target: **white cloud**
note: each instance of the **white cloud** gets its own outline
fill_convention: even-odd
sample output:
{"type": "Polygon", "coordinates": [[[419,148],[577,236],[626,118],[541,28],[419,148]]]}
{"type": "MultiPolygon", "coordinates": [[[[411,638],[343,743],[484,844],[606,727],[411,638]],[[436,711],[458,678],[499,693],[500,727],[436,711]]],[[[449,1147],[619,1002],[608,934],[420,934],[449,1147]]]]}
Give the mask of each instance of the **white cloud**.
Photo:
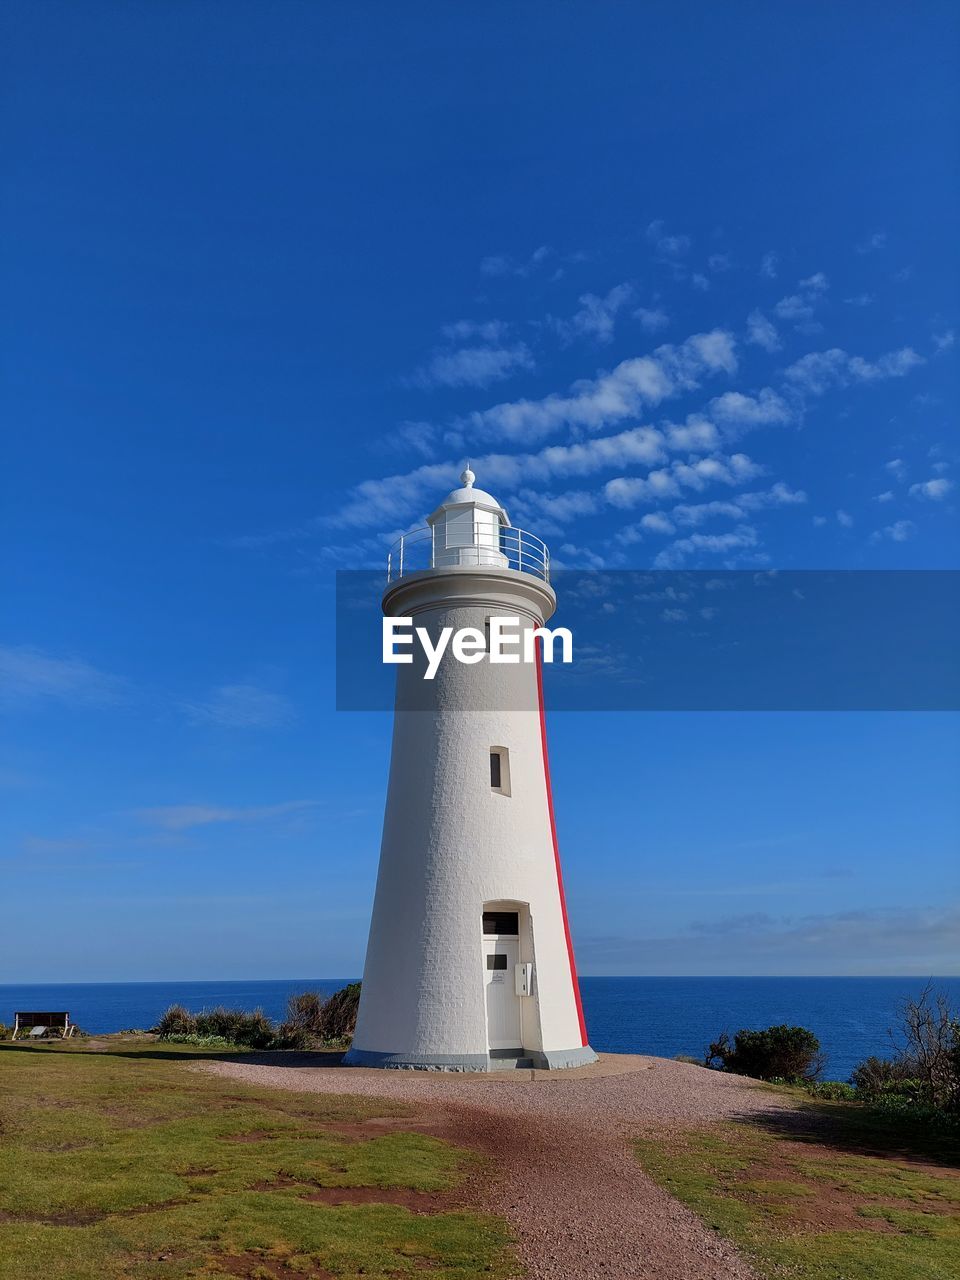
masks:
{"type": "Polygon", "coordinates": [[[135,815],[145,823],[173,831],[185,830],[193,827],[221,823],[250,823],[288,815],[314,807],[317,801],[292,801],[268,806],[248,807],[227,807],[211,805],[193,804],[161,806],[136,810],[135,815]]]}
{"type": "Polygon", "coordinates": [[[673,543],[658,554],[652,563],[655,569],[673,569],[681,566],[694,554],[703,552],[715,555],[754,549],[758,543],[756,531],[750,526],[744,525],[729,533],[714,535],[695,533],[673,543]]]}
{"type": "Polygon", "coordinates": [[[949,350],[954,346],[956,338],[955,332],[952,328],[943,333],[933,335],[934,346],[936,355],[949,350]]]}
{"type": "Polygon", "coordinates": [[[944,477],[938,477],[924,482],[911,485],[909,489],[909,494],[914,497],[937,501],[942,500],[954,487],[953,481],[944,477]]]}
{"type": "Polygon", "coordinates": [[[668,316],[663,310],[640,307],[633,311],[632,316],[639,321],[644,331],[648,333],[656,333],[669,325],[670,321],[668,316]]]}
{"type": "Polygon", "coordinates": [[[703,458],[691,463],[675,461],[668,466],[648,473],[646,477],[617,477],[604,485],[604,494],[609,504],[622,509],[628,509],[644,503],[679,495],[684,487],[700,491],[712,483],[723,483],[732,487],[757,476],[763,470],[745,455],[738,453],[728,457],[718,456],[703,458]]]}
{"type": "Polygon", "coordinates": [[[691,246],[691,240],[687,235],[665,234],[663,219],[650,222],[646,229],[647,239],[655,246],[659,253],[670,258],[680,256],[688,252],[691,246]]]}
{"type": "Polygon", "coordinates": [[[465,342],[473,339],[489,344],[501,343],[506,337],[511,326],[500,320],[477,321],[462,319],[443,326],[441,330],[444,337],[451,343],[465,342]]]}
{"type": "Polygon", "coordinates": [[[541,245],[533,252],[529,258],[519,262],[508,255],[503,254],[491,255],[481,260],[480,269],[483,274],[496,277],[512,275],[524,278],[528,276],[552,256],[554,251],[547,245],[541,245]]]}
{"type": "Polygon", "coordinates": [[[743,509],[736,502],[716,501],[690,505],[686,504],[679,504],[672,509],[671,516],[680,525],[684,527],[698,527],[709,519],[716,517],[725,517],[735,519],[742,519],[744,515],[743,509]]]}
{"type": "Polygon", "coordinates": [[[887,539],[897,542],[904,542],[911,538],[915,532],[915,525],[909,520],[903,519],[896,522],[884,528],[873,533],[870,540],[875,543],[887,539]]]}
{"type": "Polygon", "coordinates": [[[708,420],[697,415],[689,415],[685,424],[666,423],[661,426],[670,449],[678,451],[707,452],[717,449],[720,443],[720,436],[714,424],[708,420]]]}
{"type": "Polygon", "coordinates": [[[0,699],[48,699],[78,706],[104,706],[119,702],[125,684],[117,677],[106,674],[81,659],[57,657],[30,647],[0,647],[0,699]]]}
{"type": "Polygon", "coordinates": [[[729,391],[713,399],[708,406],[708,413],[721,424],[747,427],[786,423],[792,419],[793,414],[783,399],[770,388],[764,388],[754,397],[735,391],[729,391]]]}
{"type": "Polygon", "coordinates": [[[658,512],[656,513],[648,513],[642,517],[639,523],[642,528],[652,532],[664,534],[671,534],[675,532],[675,526],[667,516],[663,513],[658,512]]]}
{"type": "Polygon", "coordinates": [[[781,344],[777,329],[759,310],[754,310],[749,316],[747,322],[747,342],[756,345],[771,353],[780,349],[781,344]]]}
{"type": "Polygon", "coordinates": [[[879,231],[871,234],[862,242],[856,245],[856,252],[859,254],[866,254],[885,248],[887,241],[887,236],[885,232],[879,231]]]}
{"type": "Polygon", "coordinates": [[[879,503],[886,503],[894,501],[895,496],[893,492],[889,490],[876,495],[873,500],[879,503]]]}
{"type": "Polygon", "coordinates": [[[554,393],[542,399],[508,402],[469,415],[463,425],[471,436],[492,435],[514,440],[536,440],[567,426],[595,431],[640,413],[644,405],[654,405],[671,396],[696,388],[703,376],[736,371],[735,341],[731,333],[719,329],[690,337],[679,346],[668,344],[657,348],[652,354],[628,359],[600,377],[575,383],[567,395],[554,393]]]}
{"type": "Polygon", "coordinates": [[[716,273],[720,273],[728,271],[732,269],[733,263],[730,253],[716,253],[709,256],[708,261],[708,266],[711,271],[716,273]]]}
{"type": "Polygon", "coordinates": [[[853,526],[854,522],[853,517],[846,511],[842,509],[838,509],[836,512],[836,518],[838,522],[842,527],[849,528],[853,526]]]}
{"type": "Polygon", "coordinates": [[[778,273],[779,255],[774,251],[767,251],[761,259],[760,268],[760,276],[767,279],[775,279],[778,273]]]}
{"type": "Polygon", "coordinates": [[[858,356],[850,356],[838,347],[827,351],[810,353],[787,368],[784,375],[801,391],[813,395],[822,394],[832,386],[843,386],[858,381],[864,382],[903,376],[925,360],[909,347],[882,355],[876,362],[870,362],[858,356]]]}
{"type": "Polygon", "coordinates": [[[293,705],[285,696],[247,684],[219,686],[205,702],[183,702],[182,709],[193,724],[207,724],[222,728],[277,728],[289,723],[296,717],[293,705]]]}
{"type": "Polygon", "coordinates": [[[845,298],[844,302],[849,305],[860,307],[864,307],[872,304],[874,298],[872,294],[862,293],[861,294],[845,298]]]}
{"type": "Polygon", "coordinates": [[[820,271],[798,282],[798,286],[800,290],[810,293],[821,293],[826,291],[829,286],[829,281],[824,273],[820,271]]]}
{"type": "Polygon", "coordinates": [[[507,347],[476,346],[435,353],[428,363],[415,372],[408,382],[426,389],[441,386],[454,387],[469,386],[482,388],[507,378],[520,369],[533,369],[534,362],[527,345],[521,342],[507,347]]]}
{"type": "Polygon", "coordinates": [[[608,343],[613,339],[617,314],[633,299],[633,288],[625,282],[614,287],[603,297],[588,293],[579,298],[580,309],[568,320],[551,319],[550,324],[565,342],[571,342],[577,337],[588,337],[602,344],[608,343]]]}
{"type": "Polygon", "coordinates": [[[806,504],[808,495],[802,490],[793,490],[783,482],[777,481],[767,490],[741,494],[737,496],[736,501],[739,505],[748,510],[806,504]]]}
{"type": "Polygon", "coordinates": [[[710,283],[707,277],[701,273],[693,273],[691,277],[691,283],[694,288],[704,292],[710,290],[710,283]]]}
{"type": "Polygon", "coordinates": [[[572,561],[579,566],[595,569],[603,569],[606,565],[604,558],[588,548],[581,547],[570,543],[565,543],[560,548],[560,555],[559,562],[564,567],[572,567],[572,561]]]}
{"type": "Polygon", "coordinates": [[[895,458],[885,463],[885,469],[896,479],[902,483],[905,479],[908,472],[905,462],[900,458],[895,458]]]}
{"type": "Polygon", "coordinates": [[[814,308],[809,299],[799,295],[789,295],[780,299],[774,306],[775,313],[782,320],[796,320],[807,319],[813,316],[814,308]]]}

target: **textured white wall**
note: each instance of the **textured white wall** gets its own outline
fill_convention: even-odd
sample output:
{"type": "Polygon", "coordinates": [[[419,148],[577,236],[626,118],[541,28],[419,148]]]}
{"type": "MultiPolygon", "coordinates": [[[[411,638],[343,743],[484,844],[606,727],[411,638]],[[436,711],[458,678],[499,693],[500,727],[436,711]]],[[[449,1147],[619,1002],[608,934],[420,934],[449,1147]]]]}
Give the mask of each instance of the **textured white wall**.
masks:
{"type": "MultiPolygon", "coordinates": [[[[422,662],[399,667],[392,753],[379,871],[354,1049],[355,1061],[365,1053],[388,1054],[403,1059],[486,1056],[487,1047],[481,943],[483,906],[492,902],[529,903],[529,921],[521,936],[522,957],[535,962],[534,995],[523,1000],[524,1048],[545,1053],[584,1055],[565,935],[548,810],[535,667],[531,665],[462,664],[447,655],[432,683],[421,680],[422,662]],[[490,787],[489,752],[492,745],[509,748],[510,797],[490,787]]],[[[384,612],[409,617],[435,634],[441,626],[482,626],[489,614],[518,615],[526,628],[541,624],[553,612],[554,595],[543,583],[510,570],[453,568],[428,571],[395,584],[385,595],[384,612]]]]}

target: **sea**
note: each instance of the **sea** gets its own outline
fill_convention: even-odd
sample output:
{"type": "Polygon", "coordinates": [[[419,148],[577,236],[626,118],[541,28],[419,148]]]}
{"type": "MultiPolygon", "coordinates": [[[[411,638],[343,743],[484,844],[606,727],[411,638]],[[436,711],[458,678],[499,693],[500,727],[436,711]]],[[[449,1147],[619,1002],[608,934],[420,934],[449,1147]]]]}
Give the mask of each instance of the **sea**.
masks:
{"type": "MultiPolygon", "coordinates": [[[[582,977],[581,989],[590,1042],[597,1051],[649,1054],[668,1057],[684,1054],[699,1057],[720,1032],[759,1028],[782,1023],[807,1027],[817,1035],[827,1056],[825,1078],[845,1080],[864,1057],[891,1053],[890,1035],[901,1001],[916,997],[925,985],[925,979],[884,977],[582,977]]],[[[191,981],[132,983],[0,985],[0,1022],[12,1023],[15,1010],[68,1011],[73,1022],[91,1034],[152,1027],[169,1004],[180,1003],[195,1012],[218,1005],[248,1009],[262,1008],[271,1018],[282,1019],[289,996],[310,989],[327,996],[355,978],[303,978],[266,981],[191,981]]],[[[933,987],[946,993],[955,1009],[960,1007],[960,978],[933,978],[933,987]]]]}

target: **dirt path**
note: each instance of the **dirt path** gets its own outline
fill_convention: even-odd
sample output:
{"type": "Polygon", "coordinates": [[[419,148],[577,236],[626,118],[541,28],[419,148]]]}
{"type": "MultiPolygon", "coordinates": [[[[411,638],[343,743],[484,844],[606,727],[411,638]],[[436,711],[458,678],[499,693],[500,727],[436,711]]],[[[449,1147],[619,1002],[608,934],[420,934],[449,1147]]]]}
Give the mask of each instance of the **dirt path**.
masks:
{"type": "Polygon", "coordinates": [[[486,1174],[469,1188],[469,1203],[503,1216],[512,1224],[531,1280],[751,1280],[756,1274],[731,1246],[643,1174],[631,1150],[631,1138],[709,1121],[789,1108],[789,1104],[748,1080],[662,1059],[626,1055],[603,1055],[597,1066],[556,1073],[500,1073],[488,1076],[381,1071],[307,1065],[310,1059],[290,1056],[288,1065],[259,1061],[203,1063],[198,1069],[265,1087],[390,1098],[424,1106],[429,1127],[460,1143],[481,1150],[495,1162],[496,1175],[486,1174]]]}

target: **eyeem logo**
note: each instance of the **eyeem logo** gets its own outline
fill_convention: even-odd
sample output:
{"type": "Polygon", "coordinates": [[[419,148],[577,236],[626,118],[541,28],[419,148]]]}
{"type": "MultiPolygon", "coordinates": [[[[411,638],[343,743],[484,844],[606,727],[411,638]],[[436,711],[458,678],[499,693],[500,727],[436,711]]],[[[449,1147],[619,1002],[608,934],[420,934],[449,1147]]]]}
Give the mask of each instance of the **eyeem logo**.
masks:
{"type": "Polygon", "coordinates": [[[573,639],[570,630],[562,627],[554,629],[536,627],[520,631],[520,617],[493,617],[489,618],[489,644],[483,631],[473,627],[458,628],[442,627],[435,645],[426,627],[413,627],[413,619],[409,617],[383,618],[383,664],[413,664],[413,653],[398,652],[398,646],[411,647],[418,641],[427,659],[423,679],[433,680],[443,658],[448,650],[457,661],[471,666],[486,658],[493,664],[535,663],[536,659],[536,643],[539,638],[543,643],[543,662],[554,662],[554,644],[560,642],[560,661],[565,664],[573,663],[573,639]],[[514,628],[510,634],[505,631],[507,627],[514,628]]]}

